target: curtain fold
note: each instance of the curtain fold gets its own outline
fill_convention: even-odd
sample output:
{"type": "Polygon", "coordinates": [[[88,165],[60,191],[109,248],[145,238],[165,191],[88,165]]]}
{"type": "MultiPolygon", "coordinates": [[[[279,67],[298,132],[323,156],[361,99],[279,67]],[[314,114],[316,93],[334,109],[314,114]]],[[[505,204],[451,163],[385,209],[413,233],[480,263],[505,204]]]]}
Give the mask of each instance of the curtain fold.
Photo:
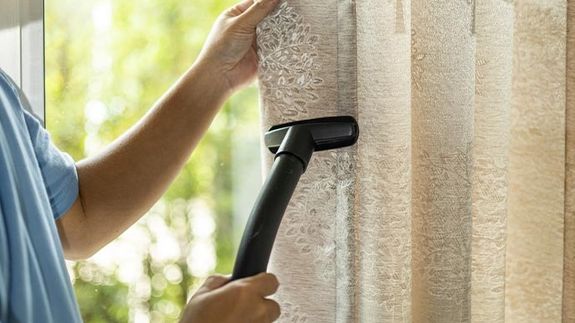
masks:
{"type": "Polygon", "coordinates": [[[575,6],[572,2],[568,2],[567,8],[566,75],[566,109],[565,114],[566,120],[565,124],[566,130],[565,192],[564,237],[564,249],[565,255],[564,260],[563,303],[563,310],[562,312],[564,321],[575,321],[575,276],[575,185],[571,184],[575,182],[575,6]]]}
{"type": "Polygon", "coordinates": [[[475,57],[475,81],[473,154],[474,166],[472,201],[472,234],[471,257],[472,265],[470,297],[472,301],[471,316],[473,322],[503,322],[505,315],[505,261],[508,174],[508,159],[510,134],[513,39],[513,8],[507,1],[476,1],[475,22],[476,52],[475,57]]]}
{"type": "MultiPolygon", "coordinates": [[[[564,251],[565,136],[566,86],[565,81],[566,58],[565,54],[566,38],[566,1],[520,1],[515,3],[514,43],[512,95],[512,117],[509,162],[509,184],[508,191],[509,207],[507,215],[506,276],[506,317],[521,321],[560,322],[561,317],[564,251]]],[[[566,300],[566,306],[575,306],[574,300],[566,300]]]]}
{"type": "MultiPolygon", "coordinates": [[[[575,322],[575,172],[575,114],[573,110],[575,4],[556,0],[543,1],[477,0],[452,1],[394,0],[326,0],[317,1],[285,0],[257,29],[263,131],[277,123],[333,115],[353,115],[360,124],[360,138],[356,146],[314,154],[285,215],[272,254],[270,269],[283,282],[277,297],[283,307],[281,322],[575,322]]],[[[272,164],[272,155],[263,151],[266,169],[272,164]]]]}

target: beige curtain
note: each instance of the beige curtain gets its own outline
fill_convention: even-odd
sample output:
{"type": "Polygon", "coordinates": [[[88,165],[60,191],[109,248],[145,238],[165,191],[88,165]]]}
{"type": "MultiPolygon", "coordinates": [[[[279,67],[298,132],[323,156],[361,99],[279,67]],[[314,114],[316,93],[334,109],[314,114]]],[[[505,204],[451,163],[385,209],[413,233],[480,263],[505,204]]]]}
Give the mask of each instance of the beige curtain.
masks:
{"type": "MultiPolygon", "coordinates": [[[[361,125],[358,145],[341,150],[316,153],[287,211],[274,248],[270,268],[283,283],[277,297],[283,308],[281,322],[575,322],[575,45],[575,2],[552,0],[356,0],[288,0],[258,27],[258,38],[263,130],[276,123],[332,115],[353,115],[361,125]]],[[[266,166],[271,166],[272,155],[265,151],[266,166]]]]}

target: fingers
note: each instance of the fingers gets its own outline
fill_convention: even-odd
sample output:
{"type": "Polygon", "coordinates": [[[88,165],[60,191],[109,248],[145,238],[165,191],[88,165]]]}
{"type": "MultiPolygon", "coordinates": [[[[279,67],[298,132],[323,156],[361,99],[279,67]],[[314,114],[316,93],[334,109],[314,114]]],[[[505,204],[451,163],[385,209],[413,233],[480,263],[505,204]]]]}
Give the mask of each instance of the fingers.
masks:
{"type": "Polygon", "coordinates": [[[240,311],[233,316],[245,318],[248,322],[269,323],[278,319],[281,311],[279,305],[275,301],[265,298],[276,292],[279,286],[279,283],[275,275],[267,273],[262,273],[257,275],[232,282],[214,293],[221,292],[223,296],[227,293],[229,301],[235,305],[230,307],[240,311]]]}
{"type": "Polygon", "coordinates": [[[238,17],[241,21],[249,27],[255,28],[276,6],[279,0],[247,0],[237,5],[237,10],[240,10],[242,13],[238,17]],[[244,7],[251,2],[251,4],[246,8],[244,7]],[[243,11],[241,9],[245,8],[243,11]]]}
{"type": "Polygon", "coordinates": [[[232,7],[227,11],[226,12],[227,15],[231,17],[235,17],[240,15],[243,13],[253,4],[254,0],[243,0],[243,1],[237,4],[232,7]]]}
{"type": "Polygon", "coordinates": [[[276,320],[280,317],[281,313],[281,311],[280,307],[278,303],[274,301],[269,299],[265,299],[264,302],[263,307],[265,312],[264,316],[264,320],[267,322],[272,322],[276,320]]]}
{"type": "Polygon", "coordinates": [[[245,282],[253,286],[253,287],[260,295],[264,297],[269,296],[275,293],[279,287],[279,283],[275,275],[267,273],[262,273],[255,276],[250,277],[245,279],[245,282]]]}

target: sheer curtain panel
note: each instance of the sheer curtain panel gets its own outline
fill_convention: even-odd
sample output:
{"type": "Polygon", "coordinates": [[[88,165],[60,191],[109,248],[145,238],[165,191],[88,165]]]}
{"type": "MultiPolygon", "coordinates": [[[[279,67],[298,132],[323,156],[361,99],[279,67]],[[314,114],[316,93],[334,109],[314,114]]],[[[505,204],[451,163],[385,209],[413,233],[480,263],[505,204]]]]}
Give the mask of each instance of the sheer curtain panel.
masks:
{"type": "MultiPolygon", "coordinates": [[[[315,153],[285,215],[272,256],[270,270],[278,275],[282,285],[277,297],[284,308],[281,322],[575,322],[575,77],[575,2],[552,0],[436,0],[321,0],[315,1],[285,0],[258,28],[259,68],[263,130],[276,123],[333,115],[353,115],[360,124],[359,144],[343,150],[315,153]]],[[[271,154],[264,152],[266,167],[271,166],[271,154]]]]}

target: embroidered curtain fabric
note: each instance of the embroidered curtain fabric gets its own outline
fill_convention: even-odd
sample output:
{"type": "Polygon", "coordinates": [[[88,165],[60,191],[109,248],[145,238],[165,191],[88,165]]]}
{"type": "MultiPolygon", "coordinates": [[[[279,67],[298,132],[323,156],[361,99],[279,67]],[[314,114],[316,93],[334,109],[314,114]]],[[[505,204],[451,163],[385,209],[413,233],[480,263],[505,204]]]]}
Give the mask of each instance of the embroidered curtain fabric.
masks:
{"type": "MultiPolygon", "coordinates": [[[[277,296],[283,307],[281,322],[575,322],[575,79],[575,2],[554,0],[458,0],[319,0],[315,1],[287,0],[258,27],[263,130],[276,123],[334,115],[353,115],[360,124],[359,144],[345,149],[314,154],[287,211],[276,241],[270,267],[283,284],[277,296]]],[[[265,163],[269,168],[273,157],[265,152],[265,163]]]]}

